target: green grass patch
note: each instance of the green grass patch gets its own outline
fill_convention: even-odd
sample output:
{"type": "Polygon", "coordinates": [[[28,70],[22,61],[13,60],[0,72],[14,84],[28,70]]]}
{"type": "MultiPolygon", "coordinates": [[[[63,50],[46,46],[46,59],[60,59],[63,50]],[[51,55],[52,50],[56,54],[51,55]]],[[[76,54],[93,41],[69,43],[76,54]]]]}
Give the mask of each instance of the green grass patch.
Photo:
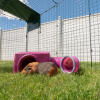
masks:
{"type": "Polygon", "coordinates": [[[0,100],[99,100],[100,98],[100,63],[93,63],[93,66],[91,70],[90,65],[90,63],[88,62],[81,62],[80,67],[78,74],[73,74],[75,73],[68,75],[69,74],[64,74],[59,68],[59,70],[57,75],[49,78],[49,77],[42,75],[35,74],[33,75],[27,75],[27,76],[20,74],[22,73],[14,74],[13,71],[13,62],[11,61],[0,61],[0,100]]]}

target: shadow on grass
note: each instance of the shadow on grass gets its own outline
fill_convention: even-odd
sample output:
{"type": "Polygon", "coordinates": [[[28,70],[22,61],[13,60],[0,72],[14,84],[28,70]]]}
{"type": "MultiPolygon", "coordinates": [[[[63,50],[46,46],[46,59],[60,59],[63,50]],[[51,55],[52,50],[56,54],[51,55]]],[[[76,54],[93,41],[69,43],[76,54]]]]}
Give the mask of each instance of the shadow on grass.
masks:
{"type": "Polygon", "coordinates": [[[0,73],[12,73],[13,71],[13,61],[0,61],[0,73]]]}
{"type": "Polygon", "coordinates": [[[0,73],[13,73],[13,68],[11,67],[0,67],[0,73]]]}
{"type": "Polygon", "coordinates": [[[80,67],[77,73],[74,74],[80,76],[84,75],[85,71],[85,69],[81,67],[80,67]]]}

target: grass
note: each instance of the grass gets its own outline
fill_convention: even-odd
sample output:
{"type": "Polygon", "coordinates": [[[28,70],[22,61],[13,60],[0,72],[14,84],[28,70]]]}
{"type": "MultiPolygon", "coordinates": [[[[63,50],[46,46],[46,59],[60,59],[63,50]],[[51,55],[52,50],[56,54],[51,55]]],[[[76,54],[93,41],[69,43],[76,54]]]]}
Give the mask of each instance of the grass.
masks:
{"type": "Polygon", "coordinates": [[[79,73],[77,74],[70,74],[72,75],[64,74],[59,68],[58,74],[55,76],[48,78],[47,76],[41,75],[35,75],[37,74],[31,75],[27,75],[27,76],[20,74],[22,73],[15,74],[14,75],[12,71],[13,67],[13,62],[11,61],[0,61],[0,100],[100,100],[100,63],[93,63],[93,67],[92,69],[89,67],[90,63],[86,63],[81,62],[80,67],[79,73]]]}

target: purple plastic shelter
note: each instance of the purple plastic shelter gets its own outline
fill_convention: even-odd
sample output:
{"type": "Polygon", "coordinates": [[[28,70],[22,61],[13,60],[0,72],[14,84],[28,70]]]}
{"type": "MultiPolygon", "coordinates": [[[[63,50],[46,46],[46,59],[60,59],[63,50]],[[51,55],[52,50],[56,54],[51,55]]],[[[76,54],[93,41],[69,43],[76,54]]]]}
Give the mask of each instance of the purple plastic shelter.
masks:
{"type": "Polygon", "coordinates": [[[16,73],[21,71],[28,63],[33,62],[37,62],[35,61],[40,62],[49,62],[50,60],[50,56],[49,52],[18,52],[20,53],[16,53],[15,56],[14,61],[13,72],[16,73]]]}
{"type": "Polygon", "coordinates": [[[64,73],[68,73],[69,74],[73,72],[77,72],[79,68],[80,64],[78,58],[74,56],[70,57],[71,56],[67,56],[63,57],[52,57],[51,60],[53,62],[56,64],[57,64],[57,66],[61,68],[61,69],[64,73]],[[69,59],[72,60],[72,65],[71,63],[70,68],[67,68],[67,66],[63,65],[68,62],[69,62],[69,59]]]}

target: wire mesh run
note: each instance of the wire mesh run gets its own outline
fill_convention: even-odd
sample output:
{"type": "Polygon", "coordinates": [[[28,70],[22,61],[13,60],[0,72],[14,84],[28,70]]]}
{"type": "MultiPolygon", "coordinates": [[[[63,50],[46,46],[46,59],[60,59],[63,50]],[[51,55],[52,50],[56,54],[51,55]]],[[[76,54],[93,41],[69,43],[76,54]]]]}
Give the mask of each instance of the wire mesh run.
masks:
{"type": "Polygon", "coordinates": [[[41,14],[41,22],[40,27],[36,27],[39,26],[36,24],[30,25],[30,23],[27,23],[22,20],[11,18],[10,19],[6,17],[2,16],[0,18],[0,25],[1,29],[0,34],[0,60],[13,60],[14,54],[17,52],[29,51],[33,52],[40,51],[49,51],[51,55],[51,56],[55,57],[60,56],[76,56],[82,62],[90,62],[88,63],[91,67],[93,66],[92,62],[99,63],[100,61],[100,35],[99,30],[100,32],[100,8],[99,3],[100,5],[100,0],[44,0],[44,2],[41,0],[29,0],[27,4],[27,5],[41,14]]]}

